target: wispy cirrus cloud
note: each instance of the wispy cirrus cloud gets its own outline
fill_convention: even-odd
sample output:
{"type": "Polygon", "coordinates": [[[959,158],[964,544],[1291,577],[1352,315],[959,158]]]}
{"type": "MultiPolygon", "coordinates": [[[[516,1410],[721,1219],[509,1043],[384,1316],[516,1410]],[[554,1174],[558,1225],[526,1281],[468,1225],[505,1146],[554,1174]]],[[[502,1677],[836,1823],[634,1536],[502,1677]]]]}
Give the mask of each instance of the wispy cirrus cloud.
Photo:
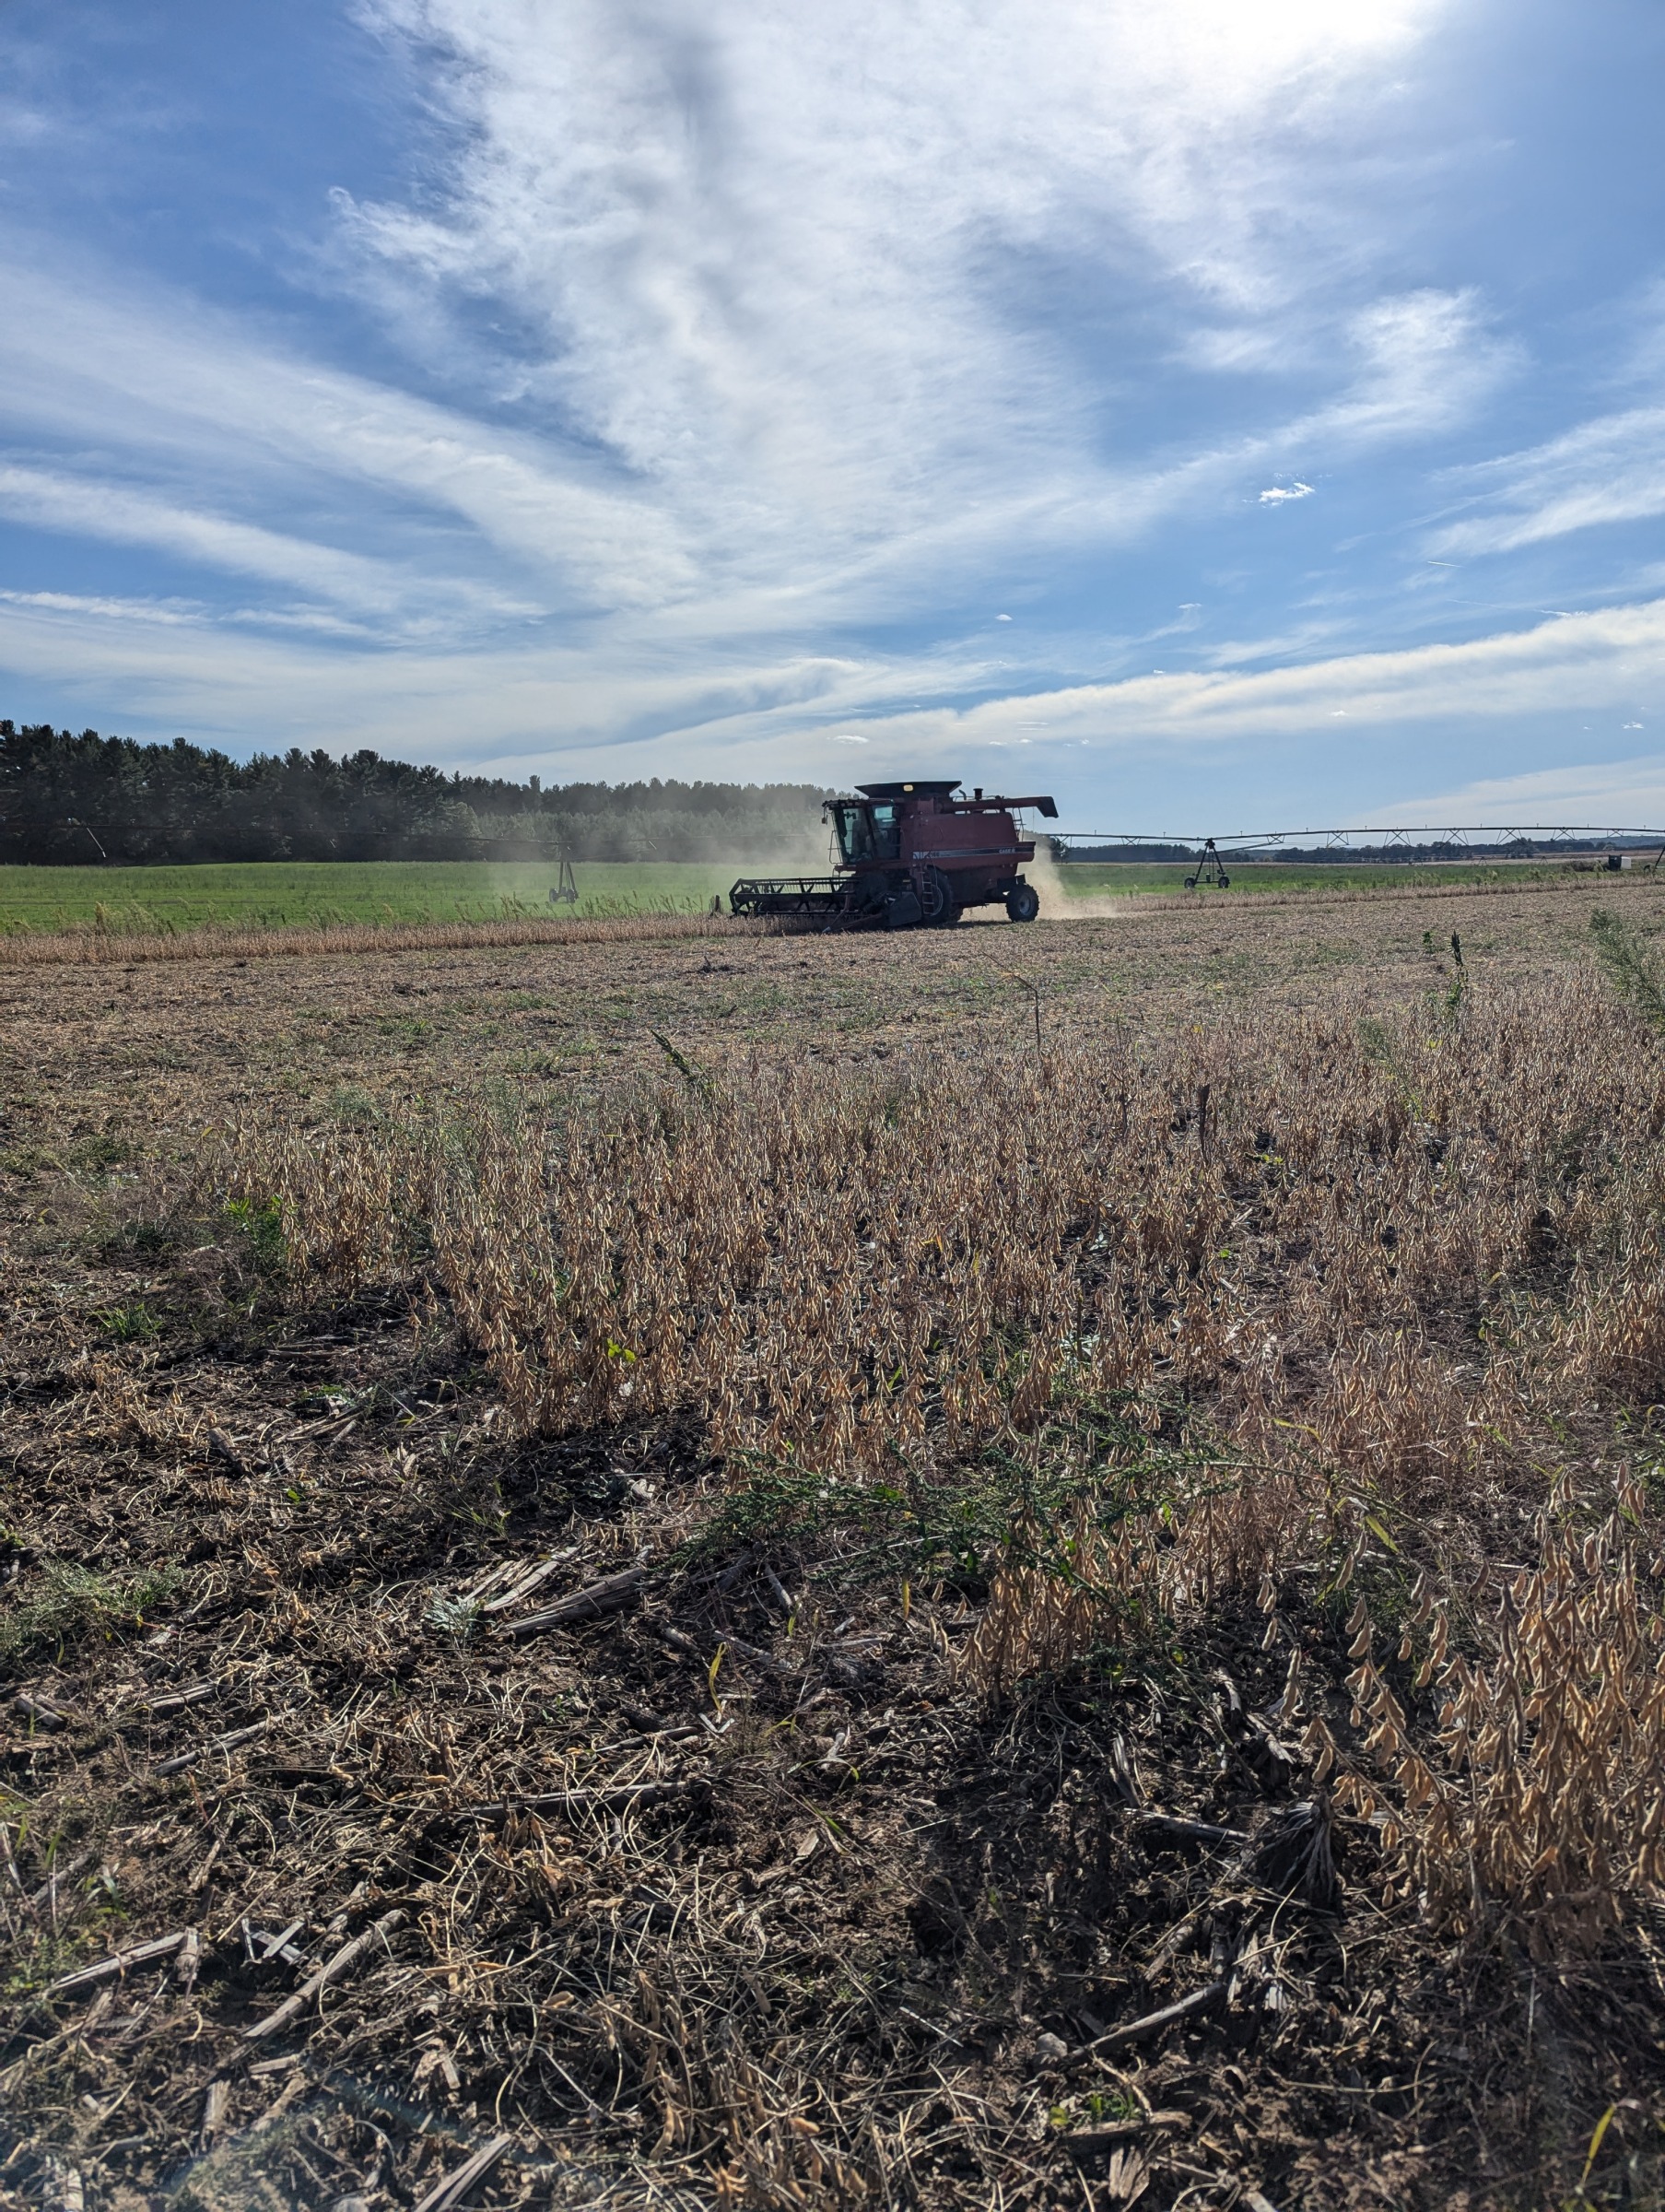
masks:
{"type": "Polygon", "coordinates": [[[1461,355],[1494,355],[1467,298],[1419,292],[1336,311],[1322,280],[1359,242],[1343,233],[1347,141],[1385,64],[1403,59],[1444,11],[1436,0],[1371,0],[1343,14],[1300,0],[1248,12],[1219,0],[1051,6],[1042,25],[1018,0],[938,0],[903,13],[872,0],[825,17],[738,5],[620,6],[587,0],[531,11],[510,0],[365,0],[364,16],[437,59],[433,82],[454,124],[423,204],[345,206],[348,243],[424,299],[451,300],[455,364],[476,369],[481,304],[508,304],[497,373],[553,426],[596,441],[676,516],[710,581],[786,572],[808,589],[864,559],[894,576],[898,545],[941,563],[1014,530],[1028,546],[1096,531],[1113,542],[1255,462],[1266,445],[1328,438],[1334,446],[1409,435],[1449,420],[1482,387],[1461,355]],[[1088,311],[1130,293],[1177,334],[1232,308],[1327,327],[1342,389],[1305,417],[1226,445],[1176,424],[1154,466],[1146,425],[1122,427],[1096,371],[1036,315],[1028,295],[1037,264],[1088,311]],[[1341,182],[1330,196],[1310,192],[1315,165],[1341,182]]]}
{"type": "Polygon", "coordinates": [[[74,477],[51,469],[0,465],[0,513],[41,528],[156,547],[209,566],[260,577],[361,606],[388,610],[400,597],[397,583],[381,564],[326,545],[311,543],[250,524],[174,504],[165,499],[99,477],[74,477]]]}
{"type": "Polygon", "coordinates": [[[1018,693],[964,708],[929,705],[899,714],[870,714],[862,727],[897,760],[989,744],[1123,747],[1155,740],[1191,748],[1304,733],[1333,739],[1329,724],[1339,711],[1360,728],[1386,732],[1410,724],[1489,724],[1500,731],[1547,712],[1603,712],[1616,731],[1616,715],[1665,681],[1665,602],[1656,601],[1592,613],[1501,635],[1387,653],[1334,654],[1286,667],[1148,675],[1112,683],[1067,686],[1044,693],[1018,693]]]}
{"type": "Polygon", "coordinates": [[[1414,436],[1451,418],[1492,376],[1496,350],[1465,294],[1356,298],[1361,236],[1345,214],[1361,121],[1453,0],[1365,0],[1342,17],[1318,0],[1283,0],[1248,14],[1230,0],[1050,0],[1043,26],[1020,0],[934,0],[907,15],[873,1],[810,20],[742,0],[360,0],[359,17],[399,45],[442,129],[416,152],[420,183],[405,201],[336,199],[335,275],[356,292],[408,303],[398,338],[456,394],[450,405],[314,360],[241,319],[16,253],[0,270],[0,366],[10,423],[70,445],[52,474],[87,483],[106,456],[105,536],[150,517],[158,547],[289,582],[306,566],[375,596],[364,562],[464,579],[478,618],[526,581],[545,613],[676,609],[687,636],[867,619],[886,601],[916,612],[973,584],[996,547],[1049,561],[1064,547],[1127,543],[1284,453],[1414,436]],[[1093,314],[1131,298],[1154,317],[1159,352],[1215,319],[1330,335],[1331,396],[1223,442],[1204,423],[1121,425],[1101,373],[1028,297],[1039,265],[1093,314]],[[1342,266],[1353,295],[1338,306],[1324,284],[1342,266]]]}
{"type": "Polygon", "coordinates": [[[1649,518],[1665,512],[1665,407],[1648,406],[1595,418],[1539,446],[1452,472],[1448,480],[1472,501],[1473,511],[1432,532],[1427,542],[1434,554],[1457,559],[1508,552],[1597,526],[1649,518]]]}
{"type": "MultiPolygon", "coordinates": [[[[964,706],[952,696],[990,670],[947,655],[933,671],[907,657],[764,654],[698,668],[646,656],[621,677],[612,644],[403,652],[394,662],[322,656],[279,637],[231,637],[222,626],[188,639],[174,616],[154,624],[0,595],[0,658],[24,670],[84,661],[89,686],[116,680],[150,712],[225,725],[259,700],[278,742],[322,724],[340,745],[398,745],[415,756],[508,770],[541,764],[569,776],[682,773],[695,756],[707,771],[745,778],[840,779],[856,745],[871,775],[930,769],[992,781],[1005,754],[1022,754],[1069,794],[1104,786],[1123,827],[1134,828],[1117,764],[1156,752],[1173,761],[1261,760],[1269,745],[1308,744],[1319,764],[1334,749],[1374,765],[1368,819],[1388,822],[1456,818],[1457,793],[1403,801],[1393,763],[1406,733],[1432,728],[1507,758],[1527,728],[1593,714],[1618,743],[1635,727],[1634,703],[1665,685],[1665,601],[1613,608],[1500,636],[1389,653],[1332,654],[1289,666],[1148,674],[1116,681],[1021,688],[964,706]]],[[[1550,770],[1472,781],[1462,802],[1505,820],[1542,819],[1553,803],[1589,807],[1589,818],[1656,818],[1665,810],[1644,800],[1645,775],[1550,770]]],[[[1184,802],[1178,828],[1221,827],[1222,786],[1215,771],[1184,802]]]]}
{"type": "Polygon", "coordinates": [[[0,605],[23,609],[40,609],[53,615],[76,617],[98,621],[135,621],[169,626],[189,626],[203,621],[205,609],[175,601],[129,598],[45,591],[25,592],[0,589],[0,605]]]}
{"type": "MultiPolygon", "coordinates": [[[[912,607],[977,574],[993,543],[1050,560],[1066,548],[1134,543],[1167,518],[1207,508],[1284,454],[1319,450],[1333,458],[1437,426],[1481,399],[1510,364],[1468,296],[1425,293],[1378,302],[1348,318],[1335,350],[1346,381],[1322,407],[1228,441],[1149,462],[1097,457],[1058,431],[1053,452],[1006,453],[992,423],[955,429],[967,456],[927,483],[929,453],[908,454],[913,493],[874,493],[842,523],[766,453],[725,466],[716,446],[687,464],[692,486],[674,469],[631,471],[557,437],[503,425],[299,358],[175,297],[146,302],[13,261],[0,265],[0,368],[13,423],[66,444],[75,468],[19,461],[0,471],[0,508],[36,524],[158,549],[389,614],[444,598],[476,622],[576,613],[623,621],[654,611],[686,639],[863,620],[898,594],[912,607]],[[234,506],[298,518],[289,531],[224,512],[234,506]]],[[[888,488],[896,456],[870,465],[888,488]]],[[[700,445],[691,422],[678,442],[700,445]]]]}
{"type": "Polygon", "coordinates": [[[1604,828],[1665,829],[1665,754],[1589,762],[1507,776],[1483,778],[1387,807],[1383,826],[1414,822],[1479,822],[1580,824],[1604,828]]]}
{"type": "Polygon", "coordinates": [[[16,255],[0,262],[0,359],[6,417],[15,428],[65,441],[88,477],[88,453],[103,456],[111,479],[111,506],[144,498],[147,475],[160,506],[209,506],[213,495],[270,512],[311,506],[337,540],[354,538],[466,580],[487,551],[537,573],[555,605],[631,606],[689,588],[695,573],[660,512],[571,454],[546,456],[531,439],[381,382],[320,364],[177,293],[146,300],[92,270],[53,275],[16,255]],[[379,495],[374,508],[346,505],[347,494],[368,488],[379,495]],[[465,524],[475,543],[442,537],[444,525],[465,524]]]}

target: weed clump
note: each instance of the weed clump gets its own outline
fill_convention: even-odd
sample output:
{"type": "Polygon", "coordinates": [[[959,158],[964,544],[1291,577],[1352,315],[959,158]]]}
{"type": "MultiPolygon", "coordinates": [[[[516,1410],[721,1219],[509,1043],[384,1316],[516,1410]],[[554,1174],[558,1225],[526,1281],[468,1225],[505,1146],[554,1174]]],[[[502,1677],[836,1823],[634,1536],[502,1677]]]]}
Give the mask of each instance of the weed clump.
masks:
{"type": "Polygon", "coordinates": [[[1608,910],[1597,910],[1590,917],[1590,928],[1602,971],[1618,996],[1655,1030],[1665,1031],[1665,985],[1632,926],[1608,910]]]}
{"type": "Polygon", "coordinates": [[[100,1571],[73,1560],[51,1558],[41,1564],[22,1594],[0,1611],[0,1662],[17,1663],[94,1636],[108,1639],[144,1629],[151,1614],[175,1594],[181,1581],[179,1571],[162,1566],[132,1571],[100,1571]]]}

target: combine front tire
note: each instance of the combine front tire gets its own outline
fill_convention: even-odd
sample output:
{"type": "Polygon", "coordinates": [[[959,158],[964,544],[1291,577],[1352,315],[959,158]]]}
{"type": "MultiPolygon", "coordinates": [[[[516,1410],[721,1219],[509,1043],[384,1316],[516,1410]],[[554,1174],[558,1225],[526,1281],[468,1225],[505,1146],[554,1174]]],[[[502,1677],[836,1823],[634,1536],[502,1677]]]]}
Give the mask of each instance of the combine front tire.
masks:
{"type": "Polygon", "coordinates": [[[1020,882],[1005,898],[1005,907],[1009,919],[1017,923],[1029,923],[1037,919],[1039,912],[1039,897],[1034,887],[1026,882],[1020,882]]]}
{"type": "Polygon", "coordinates": [[[940,869],[931,868],[926,871],[921,882],[919,896],[923,920],[928,926],[951,927],[959,922],[962,911],[948,877],[940,869]]]}

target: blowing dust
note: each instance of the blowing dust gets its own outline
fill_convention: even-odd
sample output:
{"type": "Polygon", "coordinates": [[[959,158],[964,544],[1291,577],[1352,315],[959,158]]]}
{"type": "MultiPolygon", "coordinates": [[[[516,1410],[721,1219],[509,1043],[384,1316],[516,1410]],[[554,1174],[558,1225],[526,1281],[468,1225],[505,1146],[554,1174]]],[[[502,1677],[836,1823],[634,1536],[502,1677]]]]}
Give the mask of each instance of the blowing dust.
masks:
{"type": "Polygon", "coordinates": [[[1055,861],[1047,844],[1038,839],[1035,858],[1024,865],[1023,874],[1038,893],[1040,901],[1039,919],[1044,922],[1126,918],[1133,912],[1133,904],[1129,899],[1110,894],[1073,894],[1065,888],[1064,871],[1055,861]]]}

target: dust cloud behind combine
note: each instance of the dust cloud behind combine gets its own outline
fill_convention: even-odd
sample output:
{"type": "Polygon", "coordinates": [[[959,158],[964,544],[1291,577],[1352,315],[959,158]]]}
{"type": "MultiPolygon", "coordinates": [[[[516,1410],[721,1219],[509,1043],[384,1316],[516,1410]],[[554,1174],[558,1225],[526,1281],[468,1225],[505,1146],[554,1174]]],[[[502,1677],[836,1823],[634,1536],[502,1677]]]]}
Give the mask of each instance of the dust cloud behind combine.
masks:
{"type": "Polygon", "coordinates": [[[1045,841],[1038,838],[1034,860],[1025,865],[1023,873],[1040,896],[1040,921],[1124,920],[1133,912],[1133,902],[1125,897],[1112,894],[1071,894],[1065,888],[1063,868],[1055,861],[1045,841]]]}

